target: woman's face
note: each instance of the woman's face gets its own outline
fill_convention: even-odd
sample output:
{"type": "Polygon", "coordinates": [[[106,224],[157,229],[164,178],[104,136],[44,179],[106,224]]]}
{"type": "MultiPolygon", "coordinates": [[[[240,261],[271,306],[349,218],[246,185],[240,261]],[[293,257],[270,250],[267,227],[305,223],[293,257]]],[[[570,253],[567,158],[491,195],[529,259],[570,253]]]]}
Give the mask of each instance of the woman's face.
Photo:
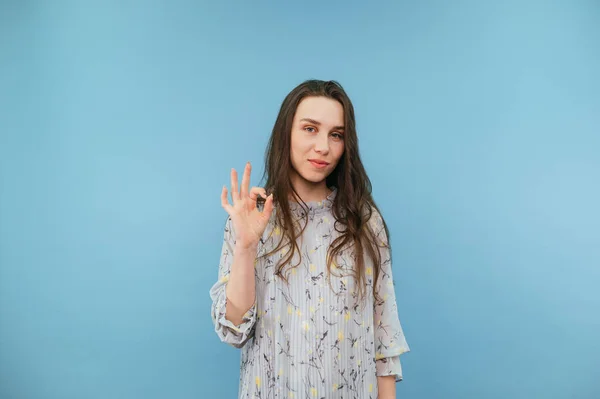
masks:
{"type": "Polygon", "coordinates": [[[299,104],[294,116],[291,134],[291,160],[293,168],[292,175],[292,183],[311,186],[317,184],[325,184],[326,177],[333,172],[344,152],[344,114],[342,105],[338,101],[325,97],[306,97],[299,104]]]}

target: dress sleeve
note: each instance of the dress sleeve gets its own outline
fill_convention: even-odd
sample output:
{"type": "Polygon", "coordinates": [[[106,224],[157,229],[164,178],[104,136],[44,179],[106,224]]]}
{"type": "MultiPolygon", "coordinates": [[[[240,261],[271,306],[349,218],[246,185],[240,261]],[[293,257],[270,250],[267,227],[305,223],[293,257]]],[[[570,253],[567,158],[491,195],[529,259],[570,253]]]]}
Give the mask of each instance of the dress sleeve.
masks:
{"type": "Polygon", "coordinates": [[[235,236],[230,216],[227,220],[224,231],[224,237],[220,259],[218,275],[218,281],[210,288],[210,295],[212,300],[211,315],[213,322],[215,326],[215,330],[220,340],[237,348],[241,348],[254,333],[254,326],[256,319],[256,301],[243,317],[242,321],[239,325],[235,325],[225,317],[227,300],[226,293],[226,289],[232,264],[235,242],[235,236]]]}
{"type": "Polygon", "coordinates": [[[402,370],[400,360],[400,355],[410,350],[406,341],[399,319],[392,271],[390,247],[381,216],[377,211],[373,210],[371,225],[379,247],[381,256],[381,264],[378,278],[375,284],[375,289],[378,294],[374,304],[374,323],[376,371],[377,376],[383,376],[394,375],[397,382],[402,380],[402,370]]]}

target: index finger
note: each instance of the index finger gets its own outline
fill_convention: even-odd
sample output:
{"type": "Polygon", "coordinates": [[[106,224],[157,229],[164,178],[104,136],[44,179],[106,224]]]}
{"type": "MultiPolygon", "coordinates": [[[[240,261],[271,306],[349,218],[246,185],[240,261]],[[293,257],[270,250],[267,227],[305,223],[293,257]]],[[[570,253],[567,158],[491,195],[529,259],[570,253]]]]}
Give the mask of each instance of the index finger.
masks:
{"type": "Polygon", "coordinates": [[[251,170],[251,165],[249,161],[246,165],[243,176],[240,194],[241,198],[246,198],[248,195],[249,191],[249,187],[251,170]]]}

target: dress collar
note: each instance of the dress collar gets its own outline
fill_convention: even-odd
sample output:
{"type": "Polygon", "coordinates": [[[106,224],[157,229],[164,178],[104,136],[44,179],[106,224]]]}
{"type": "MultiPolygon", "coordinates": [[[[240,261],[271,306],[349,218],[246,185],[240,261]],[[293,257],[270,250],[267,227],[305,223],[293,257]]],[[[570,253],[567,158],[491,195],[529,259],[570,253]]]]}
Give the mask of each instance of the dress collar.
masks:
{"type": "Polygon", "coordinates": [[[331,187],[332,192],[323,200],[319,201],[310,201],[302,203],[303,202],[289,201],[290,210],[294,215],[302,217],[307,213],[310,215],[315,215],[323,213],[330,211],[333,205],[334,200],[337,194],[337,187],[331,187]]]}

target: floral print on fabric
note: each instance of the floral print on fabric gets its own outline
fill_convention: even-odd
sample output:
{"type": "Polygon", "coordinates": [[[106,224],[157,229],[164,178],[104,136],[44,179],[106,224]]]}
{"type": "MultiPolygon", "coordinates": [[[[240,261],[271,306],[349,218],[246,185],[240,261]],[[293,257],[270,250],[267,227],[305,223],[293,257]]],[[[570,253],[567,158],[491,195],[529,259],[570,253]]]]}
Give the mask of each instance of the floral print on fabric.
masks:
{"type": "Polygon", "coordinates": [[[230,218],[226,223],[217,281],[211,288],[212,307],[211,311],[216,333],[221,341],[241,349],[241,363],[239,387],[239,398],[327,398],[352,399],[377,398],[377,376],[394,375],[397,382],[403,378],[399,355],[409,351],[398,315],[389,250],[381,216],[375,211],[369,223],[377,237],[381,255],[381,268],[378,281],[373,282],[373,268],[369,258],[365,254],[365,275],[367,283],[366,301],[358,301],[358,290],[350,273],[353,266],[352,251],[343,251],[334,266],[334,274],[327,274],[326,255],[330,244],[340,233],[336,231],[331,207],[337,191],[334,187],[332,192],[324,201],[307,203],[308,210],[295,203],[290,204],[293,214],[301,219],[308,213],[308,224],[299,243],[301,257],[296,253],[292,261],[293,266],[301,260],[298,266],[287,271],[289,284],[274,275],[279,260],[285,257],[288,247],[266,256],[280,242],[282,231],[274,224],[276,209],[261,241],[255,266],[256,302],[247,312],[240,325],[235,325],[225,318],[226,300],[225,291],[230,271],[235,243],[235,234],[230,218]],[[377,302],[373,295],[373,288],[379,293],[377,302]]]}

